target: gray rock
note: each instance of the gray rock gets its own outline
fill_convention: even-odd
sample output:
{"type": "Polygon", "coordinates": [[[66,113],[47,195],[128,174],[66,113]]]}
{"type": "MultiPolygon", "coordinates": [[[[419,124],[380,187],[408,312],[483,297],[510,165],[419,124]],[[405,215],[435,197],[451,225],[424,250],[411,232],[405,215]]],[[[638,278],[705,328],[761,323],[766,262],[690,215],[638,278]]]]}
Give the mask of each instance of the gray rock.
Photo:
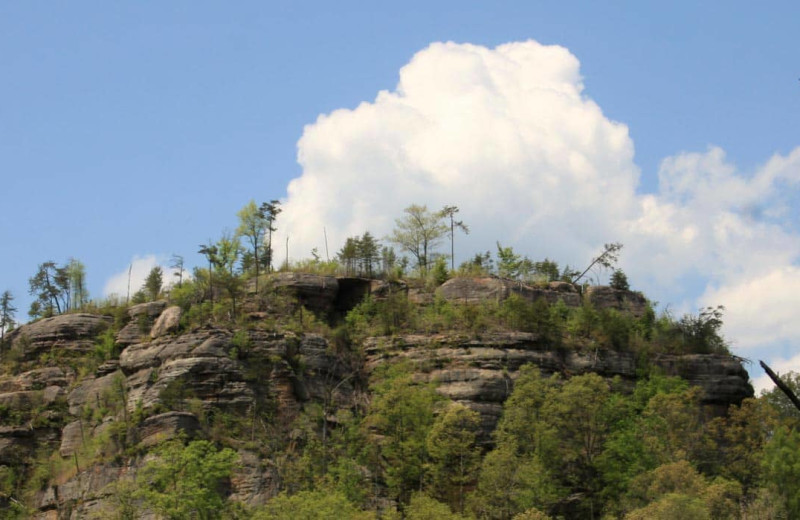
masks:
{"type": "Polygon", "coordinates": [[[629,313],[636,317],[642,317],[646,311],[648,303],[646,299],[642,294],[638,292],[618,290],[607,286],[589,286],[586,291],[586,297],[596,309],[614,309],[620,311],[629,313]]]}
{"type": "Polygon", "coordinates": [[[66,314],[44,319],[28,324],[23,325],[13,331],[9,336],[13,348],[18,348],[24,360],[34,360],[43,352],[57,349],[82,353],[90,352],[94,347],[96,336],[109,327],[113,319],[109,317],[77,313],[79,314],[66,314]]]}
{"type": "Polygon", "coordinates": [[[274,290],[285,292],[298,299],[301,303],[312,311],[324,314],[331,312],[334,308],[339,288],[337,278],[330,276],[324,276],[301,273],[278,273],[271,276],[268,281],[269,286],[274,290]]]}
{"type": "Polygon", "coordinates": [[[175,437],[181,433],[183,433],[190,437],[194,436],[200,429],[200,425],[196,416],[193,413],[173,411],[148,417],[139,428],[140,446],[152,446],[175,437]]]}
{"type": "Polygon", "coordinates": [[[157,319],[150,333],[151,338],[157,338],[177,331],[179,326],[182,313],[181,308],[177,306],[171,306],[164,310],[157,319]]]}
{"type": "Polygon", "coordinates": [[[62,430],[61,441],[59,452],[62,457],[69,457],[74,453],[79,451],[83,445],[85,437],[87,433],[91,436],[91,431],[85,432],[86,429],[92,429],[80,419],[67,424],[62,430]]]}
{"type": "MultiPolygon", "coordinates": [[[[637,377],[634,353],[609,350],[581,351],[552,348],[534,333],[488,333],[479,337],[454,334],[430,335],[409,335],[396,337],[368,338],[363,345],[366,357],[365,367],[368,373],[380,365],[398,359],[406,359],[418,368],[414,378],[420,382],[438,382],[437,391],[448,398],[462,402],[481,413],[482,427],[481,439],[486,442],[494,428],[503,402],[510,394],[521,367],[526,364],[535,364],[545,377],[557,373],[567,377],[588,373],[595,373],[608,378],[619,376],[631,389],[637,377]]],[[[716,406],[719,412],[753,394],[746,372],[739,361],[729,356],[699,355],[659,356],[653,362],[667,374],[680,376],[703,389],[703,404],[716,406]]]]}
{"type": "Polygon", "coordinates": [[[250,451],[239,450],[239,463],[235,468],[231,477],[232,491],[229,499],[243,503],[250,507],[255,507],[263,505],[270,499],[278,494],[279,475],[273,466],[259,459],[258,455],[250,451]]]}
{"type": "Polygon", "coordinates": [[[503,301],[514,293],[531,302],[542,299],[553,305],[562,299],[567,306],[576,307],[580,305],[580,296],[574,285],[563,282],[554,282],[542,287],[529,285],[516,281],[495,277],[456,277],[447,281],[437,289],[437,294],[446,300],[454,302],[475,304],[486,301],[503,301]]]}
{"type": "Polygon", "coordinates": [[[143,303],[131,306],[127,312],[129,317],[133,319],[143,315],[149,318],[154,319],[160,315],[162,311],[166,308],[167,302],[163,300],[143,303]]]}
{"type": "Polygon", "coordinates": [[[51,386],[67,387],[73,378],[73,374],[68,374],[63,367],[45,367],[22,373],[16,376],[7,375],[0,378],[0,392],[24,391],[29,390],[39,390],[51,386]]]}
{"type": "Polygon", "coordinates": [[[117,371],[98,377],[87,378],[79,384],[68,394],[67,399],[69,409],[69,413],[76,416],[81,414],[83,407],[87,405],[94,407],[103,400],[109,398],[114,398],[116,391],[117,380],[124,380],[122,373],[117,371]]]}

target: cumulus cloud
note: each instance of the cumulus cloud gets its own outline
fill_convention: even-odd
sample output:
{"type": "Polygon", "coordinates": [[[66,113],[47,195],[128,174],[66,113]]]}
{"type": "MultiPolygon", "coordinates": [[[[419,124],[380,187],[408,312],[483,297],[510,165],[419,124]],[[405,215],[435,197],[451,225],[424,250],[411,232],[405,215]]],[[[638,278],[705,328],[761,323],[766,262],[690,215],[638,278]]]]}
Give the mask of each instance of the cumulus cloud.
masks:
{"type": "Polygon", "coordinates": [[[762,275],[731,282],[721,287],[708,289],[701,299],[703,303],[711,305],[715,302],[723,303],[726,307],[726,335],[735,339],[737,348],[744,350],[751,350],[766,344],[787,341],[800,345],[800,321],[797,316],[800,291],[800,268],[793,266],[780,266],[762,275]]]}
{"type": "Polygon", "coordinates": [[[332,254],[349,237],[368,230],[378,237],[389,235],[395,220],[410,203],[425,204],[432,210],[456,203],[473,233],[457,237],[457,262],[479,251],[494,250],[496,240],[536,259],[546,257],[580,268],[608,241],[625,243],[621,263],[633,285],[658,301],[691,310],[703,305],[725,304],[729,309],[726,332],[743,349],[765,348],[772,343],[800,339],[789,311],[800,304],[800,237],[792,220],[791,203],[800,182],[800,147],[785,155],[777,154],[753,171],[741,172],[718,146],[699,152],[682,152],[662,160],[657,192],[643,194],[639,188],[640,172],[634,161],[634,145],[625,124],[610,120],[584,91],[578,59],[563,47],[529,41],[505,44],[492,49],[471,44],[435,43],[417,53],[400,71],[396,88],[378,93],[373,101],[325,114],[306,127],[297,147],[302,174],[290,183],[278,224],[277,244],[289,236],[291,259],[307,257],[313,248],[324,251],[324,228],[332,254]]]}
{"type": "Polygon", "coordinates": [[[340,247],[345,238],[368,230],[377,236],[387,235],[405,207],[415,202],[436,210],[447,204],[457,204],[473,232],[462,244],[464,253],[493,249],[496,240],[526,250],[536,257],[563,252],[565,259],[587,260],[602,243],[618,237],[617,223],[630,217],[639,173],[633,162],[633,145],[625,125],[607,119],[595,102],[584,96],[578,60],[563,47],[541,45],[532,41],[490,48],[439,42],[422,51],[400,70],[400,79],[395,91],[381,91],[373,102],[321,116],[306,128],[298,146],[298,158],[304,173],[290,183],[279,227],[290,236],[291,257],[307,256],[313,247],[323,250],[323,226],[327,229],[331,248],[340,247]]]}
{"type": "Polygon", "coordinates": [[[106,282],[103,290],[103,294],[108,297],[114,295],[124,298],[128,294],[128,290],[129,268],[130,270],[130,295],[132,295],[141,289],[147,276],[154,267],[161,266],[164,273],[163,277],[165,285],[172,282],[171,277],[172,269],[168,267],[161,257],[152,254],[141,256],[134,256],[129,266],[122,271],[111,276],[106,282]]]}

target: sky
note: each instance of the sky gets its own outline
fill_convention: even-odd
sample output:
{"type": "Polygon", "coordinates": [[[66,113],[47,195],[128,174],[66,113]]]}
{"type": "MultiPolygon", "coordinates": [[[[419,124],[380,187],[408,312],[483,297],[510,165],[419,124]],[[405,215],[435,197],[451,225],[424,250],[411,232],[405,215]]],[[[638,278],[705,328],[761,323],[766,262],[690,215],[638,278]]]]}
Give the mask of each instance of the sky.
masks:
{"type": "Polygon", "coordinates": [[[0,290],[11,290],[23,319],[31,300],[27,282],[41,262],[77,258],[86,265],[90,295],[99,298],[126,291],[128,266],[133,266],[135,288],[153,265],[168,265],[171,254],[184,255],[188,267],[204,264],[197,247],[237,227],[236,212],[249,201],[282,200],[278,241],[289,237],[291,259],[308,258],[313,247],[324,252],[324,228],[332,256],[346,238],[367,231],[384,238],[409,204],[456,205],[472,232],[457,239],[456,262],[503,243],[535,260],[549,257],[562,265],[583,266],[609,241],[624,243],[620,263],[633,287],[677,315],[711,305],[725,305],[725,333],[735,354],[754,361],[749,367],[757,388],[769,387],[755,360],[762,359],[781,372],[800,369],[800,221],[797,210],[800,199],[800,62],[799,3],[785,2],[476,2],[433,2],[189,2],[0,3],[0,290]]]}

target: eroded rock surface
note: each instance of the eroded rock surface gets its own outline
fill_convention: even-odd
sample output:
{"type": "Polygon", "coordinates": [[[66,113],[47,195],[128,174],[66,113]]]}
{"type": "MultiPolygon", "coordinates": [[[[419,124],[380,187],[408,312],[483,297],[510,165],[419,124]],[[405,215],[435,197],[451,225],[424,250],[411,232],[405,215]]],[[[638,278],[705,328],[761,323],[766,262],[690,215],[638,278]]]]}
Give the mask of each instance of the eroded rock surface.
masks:
{"type": "MultiPolygon", "coordinates": [[[[523,365],[531,363],[537,366],[545,377],[558,373],[568,377],[592,372],[608,378],[618,376],[632,388],[637,376],[634,353],[609,350],[583,351],[554,348],[534,333],[511,332],[486,334],[479,337],[455,334],[429,335],[410,335],[395,337],[370,338],[365,341],[366,371],[373,371],[379,364],[398,359],[410,360],[419,371],[414,375],[420,382],[438,382],[437,391],[446,397],[466,404],[481,413],[484,440],[488,439],[502,411],[502,405],[513,389],[513,383],[523,365]]],[[[705,404],[726,407],[754,394],[747,373],[737,359],[727,356],[694,354],[685,356],[660,356],[652,361],[668,375],[676,375],[703,389],[701,400],[705,404]]]]}
{"type": "Polygon", "coordinates": [[[90,351],[94,348],[96,336],[109,327],[112,321],[109,317],[78,313],[79,314],[65,314],[40,320],[33,323],[23,325],[8,335],[14,348],[18,348],[24,360],[32,360],[44,352],[57,350],[66,352],[85,353],[90,351]]]}

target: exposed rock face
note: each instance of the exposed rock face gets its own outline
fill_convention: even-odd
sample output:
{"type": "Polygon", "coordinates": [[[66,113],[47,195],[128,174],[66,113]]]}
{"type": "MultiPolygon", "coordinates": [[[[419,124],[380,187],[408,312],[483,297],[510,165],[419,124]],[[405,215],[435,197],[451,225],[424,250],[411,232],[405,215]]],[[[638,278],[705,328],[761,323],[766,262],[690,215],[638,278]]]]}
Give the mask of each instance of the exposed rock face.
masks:
{"type": "Polygon", "coordinates": [[[278,494],[278,488],[279,478],[276,470],[270,465],[265,464],[255,453],[244,450],[239,450],[239,464],[235,469],[231,480],[233,491],[231,498],[252,507],[263,505],[271,498],[278,494]]]}
{"type": "Polygon", "coordinates": [[[639,317],[643,316],[647,309],[648,305],[646,298],[639,292],[625,291],[619,290],[606,286],[589,286],[586,291],[586,296],[591,303],[598,309],[608,308],[630,313],[635,317],[639,317]]]}
{"type": "MultiPolygon", "coordinates": [[[[636,378],[636,361],[633,353],[608,350],[582,352],[569,349],[556,349],[546,344],[534,333],[488,333],[479,338],[463,335],[411,335],[389,338],[369,338],[365,343],[367,371],[393,358],[406,358],[419,368],[416,378],[423,382],[438,382],[437,391],[448,398],[465,403],[482,415],[483,439],[487,440],[502,412],[502,405],[513,389],[513,383],[521,366],[531,363],[539,367],[545,377],[557,372],[567,377],[592,372],[608,378],[618,376],[633,385],[636,378]]],[[[687,356],[660,356],[653,363],[670,375],[678,375],[703,389],[702,403],[728,406],[754,394],[746,372],[737,360],[728,356],[708,355],[691,355],[687,356]]]]}
{"type": "Polygon", "coordinates": [[[306,307],[316,312],[327,313],[333,308],[339,289],[338,280],[332,276],[324,276],[301,273],[277,273],[268,280],[272,288],[283,291],[296,298],[306,307]]]}
{"type": "Polygon", "coordinates": [[[562,299],[567,306],[576,307],[580,305],[581,297],[574,285],[563,282],[553,282],[544,287],[532,286],[506,279],[495,277],[485,277],[475,278],[457,277],[447,281],[437,289],[437,293],[443,298],[449,301],[465,303],[477,303],[485,301],[501,301],[506,299],[514,293],[530,301],[535,301],[541,298],[552,304],[562,299]]]}
{"type": "Polygon", "coordinates": [[[128,315],[130,320],[118,333],[116,339],[117,343],[123,346],[131,345],[138,342],[149,333],[156,319],[166,307],[167,301],[161,301],[148,302],[132,306],[128,310],[128,315]]]}
{"type": "Polygon", "coordinates": [[[67,397],[70,415],[80,415],[83,407],[87,405],[94,406],[102,401],[105,401],[116,393],[121,394],[118,387],[123,383],[123,379],[122,375],[118,370],[99,377],[90,377],[83,380],[71,391],[67,397]]]}
{"type": "Polygon", "coordinates": [[[94,347],[94,340],[99,333],[108,328],[111,322],[111,318],[87,314],[64,314],[21,326],[9,335],[13,348],[20,349],[23,359],[28,360],[34,359],[41,353],[52,350],[70,351],[80,353],[91,351],[94,347]]]}
{"type": "Polygon", "coordinates": [[[749,377],[740,360],[727,355],[707,354],[671,355],[663,354],[658,356],[653,360],[654,364],[662,369],[667,375],[675,375],[687,380],[690,384],[702,387],[704,391],[702,401],[707,404],[717,405],[724,411],[730,404],[739,403],[744,399],[753,396],[753,389],[749,382],[749,377]]]}
{"type": "Polygon", "coordinates": [[[162,311],[166,308],[167,302],[163,300],[159,300],[157,301],[147,302],[131,306],[127,312],[129,317],[133,319],[143,315],[149,318],[154,319],[160,315],[162,311]]]}
{"type": "Polygon", "coordinates": [[[199,420],[193,413],[172,411],[148,417],[139,428],[140,446],[152,446],[175,437],[180,433],[184,433],[189,437],[193,437],[200,428],[199,420]]]}
{"type": "Polygon", "coordinates": [[[150,338],[157,338],[177,331],[179,326],[182,312],[180,307],[176,306],[171,306],[166,309],[160,314],[153,327],[150,333],[150,338]]]}
{"type": "MultiPolygon", "coordinates": [[[[529,301],[542,299],[553,305],[560,300],[569,307],[579,307],[583,300],[575,285],[567,282],[551,282],[545,286],[532,286],[506,279],[495,277],[468,278],[459,277],[450,279],[436,290],[439,295],[449,301],[467,303],[477,303],[485,301],[503,301],[514,293],[529,301]]],[[[607,286],[588,286],[585,297],[596,309],[613,309],[629,313],[638,318],[644,315],[648,307],[647,299],[639,292],[617,290],[607,286]]]]}

